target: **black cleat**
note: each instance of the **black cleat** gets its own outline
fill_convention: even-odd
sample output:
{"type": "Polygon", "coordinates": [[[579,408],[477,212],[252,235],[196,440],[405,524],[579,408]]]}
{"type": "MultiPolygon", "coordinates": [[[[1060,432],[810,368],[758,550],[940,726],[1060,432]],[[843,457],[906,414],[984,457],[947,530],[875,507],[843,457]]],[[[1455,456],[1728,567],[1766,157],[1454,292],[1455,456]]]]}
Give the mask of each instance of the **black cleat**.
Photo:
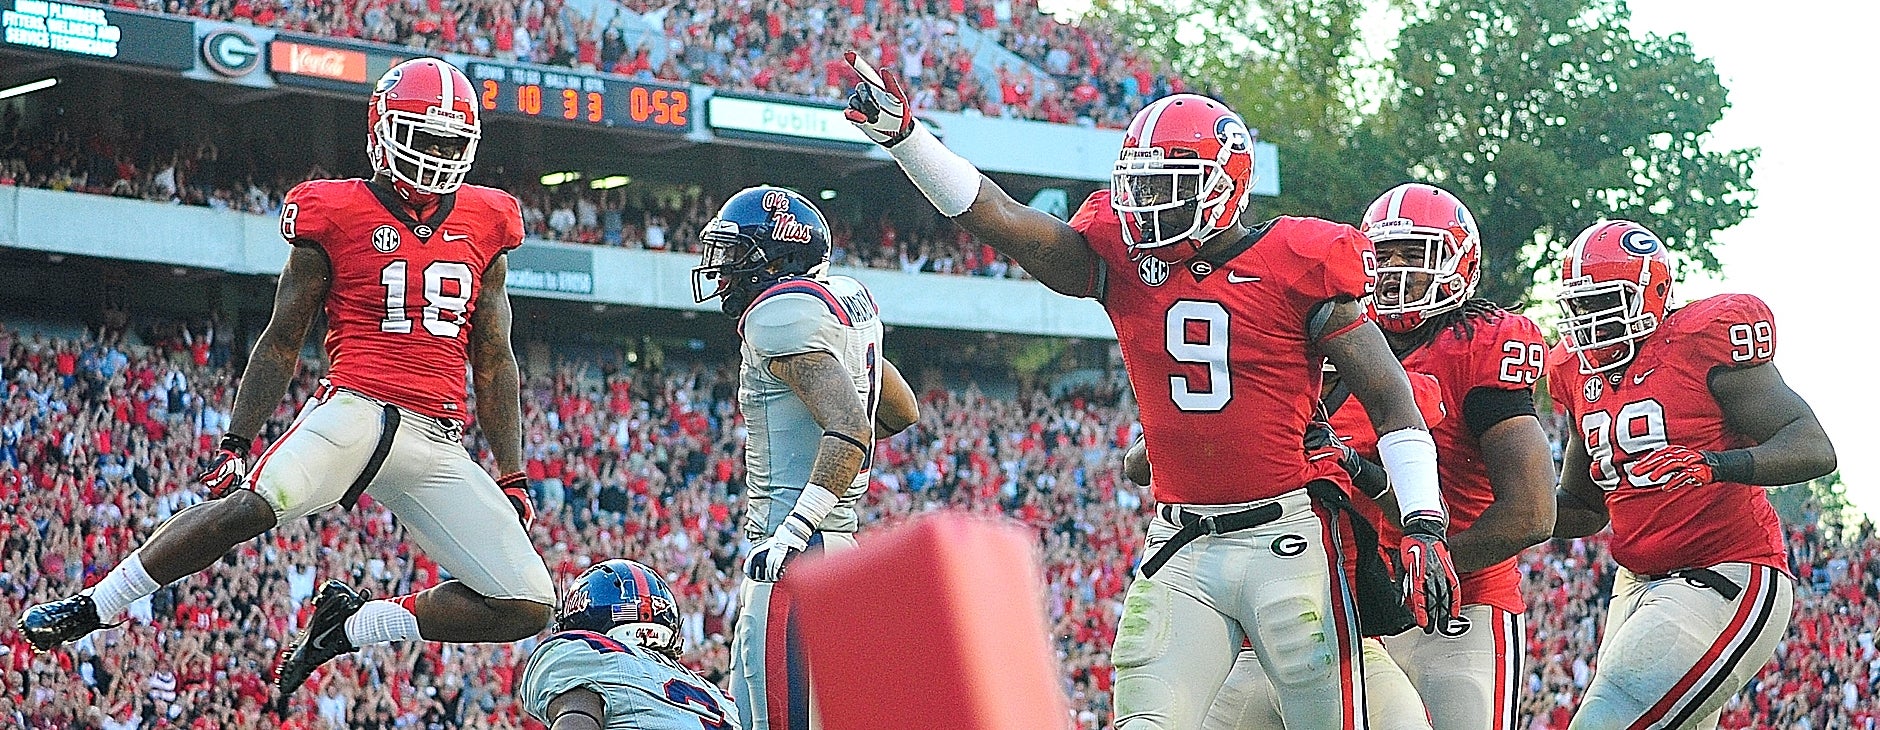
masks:
{"type": "Polygon", "coordinates": [[[341,581],[327,580],[314,599],[314,610],[305,629],[301,631],[290,645],[281,651],[274,670],[278,695],[276,713],[284,715],[290,697],[309,677],[314,670],[333,658],[356,651],[346,635],[345,624],[369,599],[369,593],[356,592],[341,581]]]}
{"type": "Polygon", "coordinates": [[[23,612],[17,624],[19,629],[36,649],[42,652],[51,651],[64,644],[81,638],[96,630],[113,626],[102,623],[98,614],[96,603],[89,594],[80,593],[57,601],[35,605],[23,612]]]}

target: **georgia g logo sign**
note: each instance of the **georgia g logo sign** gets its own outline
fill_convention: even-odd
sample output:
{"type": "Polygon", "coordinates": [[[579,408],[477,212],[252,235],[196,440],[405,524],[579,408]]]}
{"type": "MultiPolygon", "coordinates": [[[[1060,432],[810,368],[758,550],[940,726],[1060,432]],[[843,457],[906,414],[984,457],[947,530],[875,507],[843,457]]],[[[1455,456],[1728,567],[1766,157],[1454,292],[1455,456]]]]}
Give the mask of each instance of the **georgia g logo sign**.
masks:
{"type": "Polygon", "coordinates": [[[241,31],[232,29],[222,29],[211,32],[202,39],[201,52],[205,65],[218,74],[233,78],[245,76],[258,67],[261,56],[261,48],[253,39],[241,31]]]}
{"type": "Polygon", "coordinates": [[[1621,247],[1630,253],[1641,256],[1647,256],[1659,251],[1662,245],[1650,232],[1640,229],[1634,228],[1623,233],[1619,241],[1621,247]]]}

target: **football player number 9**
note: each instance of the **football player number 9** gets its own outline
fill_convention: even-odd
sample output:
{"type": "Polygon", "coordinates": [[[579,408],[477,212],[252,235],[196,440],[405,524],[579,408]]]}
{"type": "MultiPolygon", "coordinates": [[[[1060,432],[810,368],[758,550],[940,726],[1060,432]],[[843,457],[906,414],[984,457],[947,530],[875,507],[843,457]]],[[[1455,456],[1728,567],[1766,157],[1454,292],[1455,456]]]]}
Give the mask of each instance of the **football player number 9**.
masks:
{"type": "MultiPolygon", "coordinates": [[[[1592,411],[1583,415],[1580,423],[1588,452],[1593,462],[1594,479],[1604,491],[1612,491],[1620,487],[1620,469],[1614,465],[1615,447],[1631,457],[1640,457],[1651,451],[1668,445],[1663,406],[1653,398],[1628,404],[1621,408],[1616,420],[1605,411],[1592,411]]],[[[1637,488],[1651,488],[1669,481],[1670,475],[1656,479],[1639,476],[1626,469],[1623,474],[1626,482],[1637,488]]]]}
{"type": "MultiPolygon", "coordinates": [[[[472,288],[472,272],[467,264],[449,261],[435,261],[423,270],[424,300],[421,315],[425,331],[437,337],[454,338],[460,333],[470,301],[469,294],[472,288]],[[446,281],[453,282],[452,293],[446,293],[446,281]],[[447,319],[442,314],[447,311],[451,313],[447,319]]],[[[395,259],[381,270],[381,283],[386,289],[386,317],[380,322],[382,332],[412,333],[412,322],[407,314],[406,291],[408,261],[395,259]]]]}
{"type": "Polygon", "coordinates": [[[1228,365],[1228,313],[1222,305],[1211,301],[1179,300],[1166,313],[1166,350],[1176,362],[1207,365],[1208,375],[1205,389],[1197,390],[1189,377],[1178,375],[1170,375],[1171,400],[1183,411],[1200,412],[1216,412],[1222,410],[1231,398],[1231,382],[1228,365]],[[1204,324],[1205,338],[1198,342],[1191,342],[1188,334],[1191,321],[1204,324]]]}

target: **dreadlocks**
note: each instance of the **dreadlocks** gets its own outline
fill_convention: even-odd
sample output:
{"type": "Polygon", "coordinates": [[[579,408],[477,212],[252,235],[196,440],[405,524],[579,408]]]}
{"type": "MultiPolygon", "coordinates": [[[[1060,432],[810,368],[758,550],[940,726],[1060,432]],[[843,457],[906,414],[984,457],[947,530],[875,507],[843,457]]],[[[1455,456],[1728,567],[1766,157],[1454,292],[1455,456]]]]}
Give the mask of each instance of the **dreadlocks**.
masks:
{"type": "Polygon", "coordinates": [[[1415,350],[1431,343],[1446,330],[1454,330],[1461,339],[1469,339],[1473,337],[1477,320],[1494,325],[1508,310],[1489,300],[1481,298],[1471,298],[1457,308],[1428,319],[1413,334],[1413,338],[1402,347],[1393,349],[1400,359],[1415,350]]]}

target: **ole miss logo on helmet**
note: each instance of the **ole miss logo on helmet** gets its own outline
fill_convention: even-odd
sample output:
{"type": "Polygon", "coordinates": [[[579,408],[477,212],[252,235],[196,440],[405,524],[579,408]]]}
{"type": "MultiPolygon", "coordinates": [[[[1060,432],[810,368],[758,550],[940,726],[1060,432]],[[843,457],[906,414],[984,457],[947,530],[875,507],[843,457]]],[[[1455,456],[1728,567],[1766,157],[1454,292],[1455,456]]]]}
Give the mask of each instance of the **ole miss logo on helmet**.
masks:
{"type": "Polygon", "coordinates": [[[762,203],[765,209],[773,212],[773,225],[772,238],[781,241],[807,243],[812,240],[812,229],[810,225],[798,221],[794,213],[790,211],[791,202],[788,196],[781,190],[773,190],[765,193],[762,203]]]}

